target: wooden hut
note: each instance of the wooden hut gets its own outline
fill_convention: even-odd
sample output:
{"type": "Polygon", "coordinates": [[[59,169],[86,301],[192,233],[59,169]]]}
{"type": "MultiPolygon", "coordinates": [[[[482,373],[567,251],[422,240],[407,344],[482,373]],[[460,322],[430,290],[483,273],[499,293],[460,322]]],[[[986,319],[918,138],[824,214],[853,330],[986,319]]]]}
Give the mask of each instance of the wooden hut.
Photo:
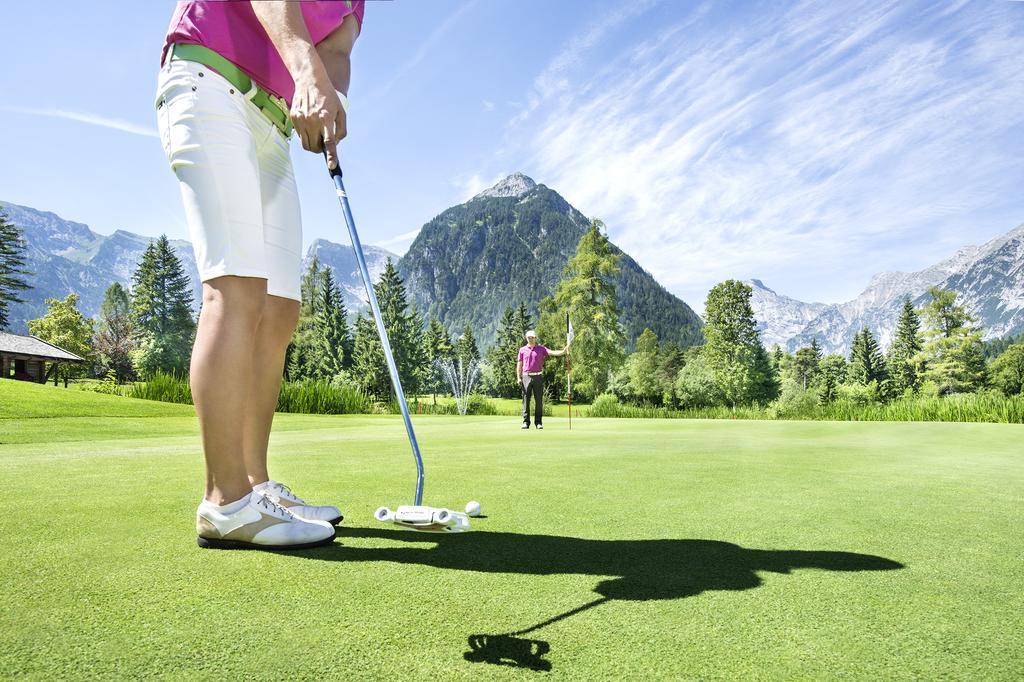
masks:
{"type": "Polygon", "coordinates": [[[57,380],[57,367],[62,363],[83,363],[84,359],[57,346],[48,343],[34,336],[26,336],[0,332],[0,378],[6,378],[44,383],[52,377],[56,386],[57,380]]]}

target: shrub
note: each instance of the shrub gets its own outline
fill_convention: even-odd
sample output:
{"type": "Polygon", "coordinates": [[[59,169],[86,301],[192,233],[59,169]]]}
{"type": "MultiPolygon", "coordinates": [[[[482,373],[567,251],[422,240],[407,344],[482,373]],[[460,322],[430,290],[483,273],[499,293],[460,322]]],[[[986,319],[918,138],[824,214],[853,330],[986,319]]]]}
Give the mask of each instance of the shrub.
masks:
{"type": "Polygon", "coordinates": [[[817,391],[805,388],[795,380],[787,379],[783,382],[779,397],[769,405],[766,411],[766,416],[771,419],[813,418],[819,405],[819,400],[817,391]]]}
{"type": "Polygon", "coordinates": [[[118,383],[116,371],[112,369],[107,371],[103,379],[97,381],[79,382],[79,388],[82,390],[104,394],[113,395],[117,395],[121,394],[121,389],[118,383]]]}
{"type": "Polygon", "coordinates": [[[722,402],[723,397],[712,372],[700,355],[693,355],[678,373],[675,383],[675,389],[676,399],[680,408],[700,408],[713,406],[722,402]]]}
{"type": "MultiPolygon", "coordinates": [[[[498,410],[493,402],[482,395],[474,393],[469,398],[467,414],[472,415],[480,415],[493,416],[498,414],[498,410]]],[[[545,414],[549,411],[545,409],[545,414]]]]}
{"type": "Polygon", "coordinates": [[[876,380],[867,384],[857,383],[840,384],[837,389],[837,402],[841,403],[845,402],[854,405],[863,407],[880,401],[879,389],[876,380]]]}
{"type": "Polygon", "coordinates": [[[615,395],[609,393],[605,393],[598,396],[591,404],[587,412],[590,417],[607,418],[613,418],[623,416],[621,406],[618,399],[615,395]]]}

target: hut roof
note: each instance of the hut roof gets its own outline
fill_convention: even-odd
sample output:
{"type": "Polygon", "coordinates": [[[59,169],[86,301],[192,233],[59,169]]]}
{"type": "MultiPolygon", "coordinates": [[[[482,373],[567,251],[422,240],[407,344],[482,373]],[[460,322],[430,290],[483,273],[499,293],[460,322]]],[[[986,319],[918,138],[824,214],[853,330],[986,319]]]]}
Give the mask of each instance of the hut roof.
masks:
{"type": "Polygon", "coordinates": [[[53,361],[84,362],[84,359],[57,346],[48,343],[34,336],[26,336],[0,332],[0,353],[31,356],[53,361]]]}

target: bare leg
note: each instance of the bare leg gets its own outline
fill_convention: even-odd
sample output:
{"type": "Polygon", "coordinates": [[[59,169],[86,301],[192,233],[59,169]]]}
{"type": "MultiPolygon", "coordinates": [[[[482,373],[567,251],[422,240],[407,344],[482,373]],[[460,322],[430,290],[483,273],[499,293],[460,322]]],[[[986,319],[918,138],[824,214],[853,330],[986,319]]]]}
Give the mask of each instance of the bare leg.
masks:
{"type": "Polygon", "coordinates": [[[244,463],[250,485],[254,486],[268,480],[267,461],[268,442],[281,384],[286,350],[299,319],[299,301],[268,295],[260,323],[256,331],[253,356],[252,382],[245,410],[243,446],[244,463]]]}
{"type": "Polygon", "coordinates": [[[200,425],[206,465],[205,499],[214,504],[223,504],[240,499],[251,491],[242,452],[244,412],[247,398],[252,392],[255,336],[266,300],[266,279],[224,276],[203,283],[203,305],[191,359],[190,385],[200,425]]]}

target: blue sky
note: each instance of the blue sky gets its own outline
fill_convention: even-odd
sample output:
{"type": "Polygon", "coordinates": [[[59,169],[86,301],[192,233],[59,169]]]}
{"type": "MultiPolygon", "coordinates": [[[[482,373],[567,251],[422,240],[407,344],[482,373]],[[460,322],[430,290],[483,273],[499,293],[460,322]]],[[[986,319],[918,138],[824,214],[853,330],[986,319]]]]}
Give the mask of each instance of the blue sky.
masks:
{"type": "MultiPolygon", "coordinates": [[[[915,270],[1024,223],[1024,2],[689,2],[678,0],[371,0],[355,54],[348,141],[342,151],[346,178],[362,239],[402,253],[421,224],[517,169],[558,191],[586,214],[604,219],[611,237],[672,291],[700,310],[709,287],[726,278],[759,278],[777,291],[804,300],[834,302],[852,299],[878,270],[915,270]]],[[[168,169],[156,133],[152,103],[159,50],[173,7],[172,1],[0,2],[0,130],[0,199],[56,212],[105,234],[118,229],[188,238],[176,182],[168,169]]],[[[333,191],[319,160],[296,145],[293,150],[303,207],[305,244],[318,237],[346,242],[333,191]]]]}

